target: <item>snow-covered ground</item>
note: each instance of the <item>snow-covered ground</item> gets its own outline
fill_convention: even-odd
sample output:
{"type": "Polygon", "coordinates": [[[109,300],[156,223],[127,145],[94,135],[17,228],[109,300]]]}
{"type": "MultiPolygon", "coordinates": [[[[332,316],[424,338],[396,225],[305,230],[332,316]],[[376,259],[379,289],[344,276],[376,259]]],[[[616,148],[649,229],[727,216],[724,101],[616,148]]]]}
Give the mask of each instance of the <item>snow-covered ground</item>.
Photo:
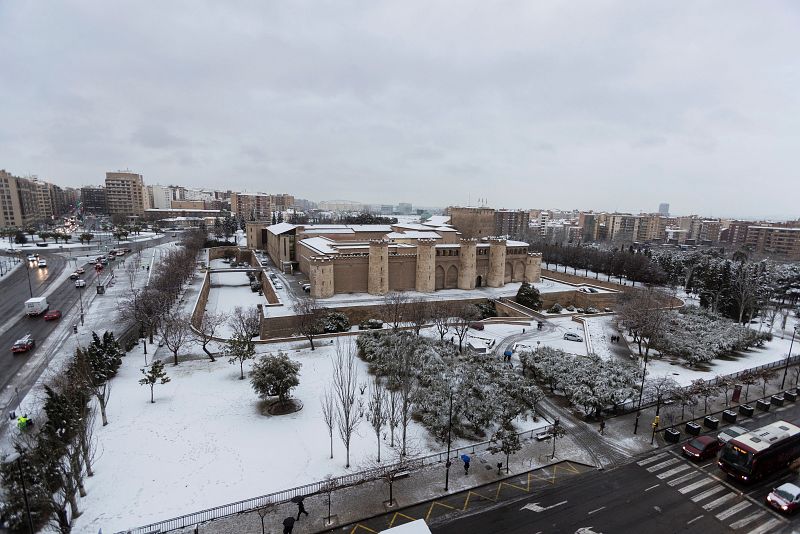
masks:
{"type": "MultiPolygon", "coordinates": [[[[47,247],[40,247],[35,244],[43,242],[35,235],[32,239],[28,235],[29,241],[25,244],[13,244],[13,250],[22,250],[26,252],[32,250],[55,252],[62,250],[86,248],[97,248],[102,245],[118,245],[122,247],[128,246],[133,243],[140,243],[163,237],[163,233],[142,232],[137,235],[129,235],[127,239],[120,241],[114,238],[112,234],[108,233],[93,233],[94,237],[90,243],[82,243],[78,240],[80,233],[74,233],[70,242],[66,243],[60,240],[57,244],[53,238],[46,241],[47,247]]],[[[8,247],[10,251],[12,247],[8,247]]]]}
{"type": "MultiPolygon", "coordinates": [[[[98,452],[95,476],[87,480],[88,495],[80,503],[85,512],[76,522],[77,532],[110,532],[324,479],[327,474],[337,475],[372,467],[377,451],[376,438],[366,419],[362,419],[351,444],[351,469],[345,469],[345,449],[334,430],[334,459],[330,459],[330,440],[322,416],[319,399],[325,389],[330,386],[332,345],[328,344],[312,352],[307,349],[288,351],[292,359],[301,363],[300,384],[291,395],[305,405],[299,412],[281,416],[264,416],[259,411],[260,403],[248,380],[239,380],[239,367],[220,359],[213,363],[207,360],[189,361],[165,368],[172,381],[155,387],[155,404],[149,403],[149,389],[138,384],[144,357],[139,347],[127,355],[119,374],[113,381],[113,391],[108,410],[110,425],[97,428],[98,452]]],[[[413,422],[409,428],[410,448],[417,455],[444,449],[430,439],[422,427],[413,422]]],[[[382,459],[389,462],[393,456],[388,437],[382,442],[382,459]]],[[[370,380],[364,363],[357,359],[360,384],[370,380]]]]}

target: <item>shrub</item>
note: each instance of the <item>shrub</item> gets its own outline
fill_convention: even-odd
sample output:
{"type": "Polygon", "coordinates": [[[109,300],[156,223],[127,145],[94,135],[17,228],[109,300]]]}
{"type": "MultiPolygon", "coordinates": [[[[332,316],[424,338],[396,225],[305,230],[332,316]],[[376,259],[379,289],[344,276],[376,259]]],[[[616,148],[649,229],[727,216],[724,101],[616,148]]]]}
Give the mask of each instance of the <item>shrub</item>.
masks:
{"type": "Polygon", "coordinates": [[[323,320],[323,329],[325,333],[345,332],[349,330],[351,325],[348,318],[344,313],[338,312],[331,312],[326,315],[323,320]]]}
{"type": "Polygon", "coordinates": [[[537,310],[541,307],[541,300],[539,291],[533,286],[527,282],[523,282],[519,289],[515,299],[517,303],[532,309],[537,310]]]}
{"type": "Polygon", "coordinates": [[[359,324],[359,330],[364,330],[383,329],[383,322],[378,319],[368,319],[359,324]]]}
{"type": "Polygon", "coordinates": [[[558,303],[554,303],[547,311],[547,313],[559,313],[563,310],[562,306],[558,303]]]}
{"type": "Polygon", "coordinates": [[[493,317],[497,317],[497,313],[494,301],[489,301],[484,304],[477,304],[476,306],[481,314],[481,319],[484,319],[493,317]]]}

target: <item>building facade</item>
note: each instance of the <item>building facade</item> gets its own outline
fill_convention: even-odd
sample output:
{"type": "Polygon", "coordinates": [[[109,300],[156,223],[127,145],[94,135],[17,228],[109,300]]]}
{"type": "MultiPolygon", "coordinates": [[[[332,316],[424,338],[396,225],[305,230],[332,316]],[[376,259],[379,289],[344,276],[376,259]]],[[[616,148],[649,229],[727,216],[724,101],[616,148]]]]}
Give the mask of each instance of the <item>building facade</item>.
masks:
{"type": "Polygon", "coordinates": [[[145,211],[149,207],[149,199],[142,175],[126,171],[107,172],[105,181],[106,203],[108,215],[135,216],[143,216],[145,211]]]}
{"type": "Polygon", "coordinates": [[[106,191],[104,187],[96,187],[86,186],[81,188],[80,195],[81,207],[84,213],[99,214],[103,214],[107,213],[106,198],[106,191]]]}
{"type": "Polygon", "coordinates": [[[4,227],[11,227],[22,228],[32,225],[36,222],[38,214],[37,185],[31,180],[12,175],[4,170],[0,170],[0,224],[4,227]]]}

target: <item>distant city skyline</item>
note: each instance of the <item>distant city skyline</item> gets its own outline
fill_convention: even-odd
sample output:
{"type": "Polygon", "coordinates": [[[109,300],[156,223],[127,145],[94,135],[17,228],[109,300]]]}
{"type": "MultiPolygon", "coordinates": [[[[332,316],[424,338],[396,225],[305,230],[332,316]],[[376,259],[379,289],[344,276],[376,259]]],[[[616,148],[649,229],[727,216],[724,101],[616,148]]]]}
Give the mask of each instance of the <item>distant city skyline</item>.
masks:
{"type": "Polygon", "coordinates": [[[314,2],[232,4],[179,1],[157,4],[121,1],[111,10],[97,0],[77,3],[0,2],[0,68],[6,75],[0,89],[0,168],[73,187],[101,183],[105,172],[127,167],[143,175],[148,183],[181,183],[197,187],[282,192],[309,199],[352,198],[372,204],[423,199],[425,204],[446,206],[484,197],[495,208],[562,207],[626,212],[651,211],[667,197],[674,213],[761,219],[797,219],[797,134],[800,111],[795,52],[800,46],[800,7],[786,0],[765,4],[717,2],[659,5],[610,0],[600,3],[463,2],[459,4],[314,2]]]}

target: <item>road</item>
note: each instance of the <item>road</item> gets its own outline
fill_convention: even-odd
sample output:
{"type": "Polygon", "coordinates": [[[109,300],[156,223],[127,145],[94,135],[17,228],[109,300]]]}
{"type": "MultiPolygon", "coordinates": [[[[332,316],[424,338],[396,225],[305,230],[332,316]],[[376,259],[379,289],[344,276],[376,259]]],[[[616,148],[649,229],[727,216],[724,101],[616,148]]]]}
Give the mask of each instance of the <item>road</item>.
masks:
{"type": "MultiPolygon", "coordinates": [[[[712,460],[696,463],[683,457],[678,446],[659,450],[621,466],[572,478],[565,484],[551,487],[544,491],[473,515],[444,517],[430,526],[434,534],[453,534],[467,532],[483,532],[539,534],[551,533],[616,534],[648,532],[654,534],[682,532],[740,532],[752,534],[772,534],[795,531],[800,524],[800,516],[787,518],[769,509],[765,504],[765,498],[772,488],[786,481],[798,481],[797,473],[784,472],[751,486],[743,486],[728,480],[712,460]]],[[[790,406],[775,412],[767,413],[739,425],[754,429],[778,419],[794,420],[800,414],[800,406],[790,406]]]]}
{"type": "MultiPolygon", "coordinates": [[[[45,322],[42,317],[29,317],[23,314],[23,304],[30,296],[25,267],[18,269],[0,283],[3,298],[0,307],[1,317],[6,320],[0,327],[0,352],[6,353],[0,360],[0,390],[11,387],[18,372],[39,348],[49,334],[57,327],[59,321],[45,322]],[[37,348],[27,353],[12,354],[10,349],[14,342],[28,333],[37,341],[37,348]]],[[[57,281],[68,263],[65,258],[52,254],[41,254],[48,262],[48,268],[30,267],[30,278],[34,296],[39,296],[46,292],[54,284],[58,284],[47,297],[51,310],[60,310],[65,314],[74,306],[80,306],[79,295],[84,292],[83,299],[87,297],[85,290],[95,291],[92,283],[96,277],[95,271],[88,265],[83,265],[86,271],[83,277],[88,286],[82,290],[76,288],[73,281],[68,278],[59,284],[57,281]]],[[[78,266],[74,260],[67,266],[71,270],[78,266]]]]}

